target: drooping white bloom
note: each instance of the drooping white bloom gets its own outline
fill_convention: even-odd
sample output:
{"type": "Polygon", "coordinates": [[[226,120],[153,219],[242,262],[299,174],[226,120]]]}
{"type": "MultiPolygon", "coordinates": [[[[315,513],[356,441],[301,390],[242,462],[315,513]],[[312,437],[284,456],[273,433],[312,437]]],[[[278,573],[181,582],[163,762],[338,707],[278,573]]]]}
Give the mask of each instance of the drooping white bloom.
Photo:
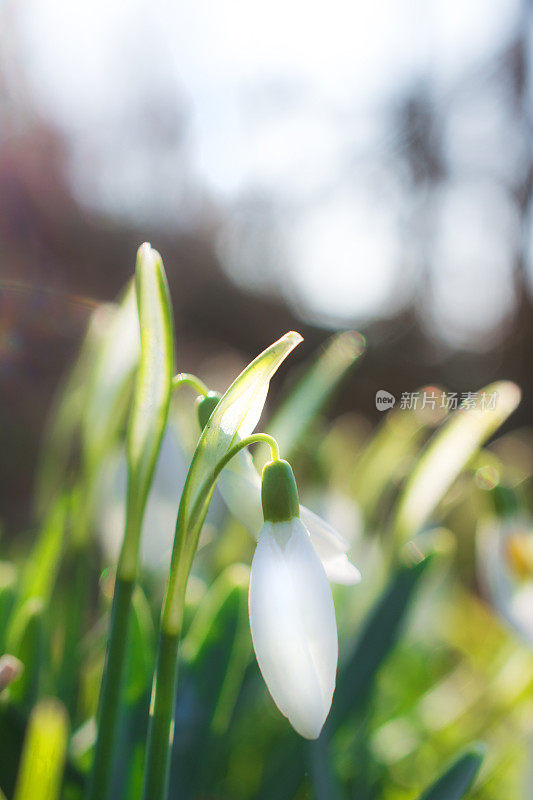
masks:
{"type": "Polygon", "coordinates": [[[266,522],[261,529],[251,569],[249,597],[250,624],[254,648],[262,675],[276,704],[298,733],[311,740],[318,737],[330,709],[334,689],[338,654],[337,632],[331,589],[323,567],[304,524],[299,518],[281,522],[266,522]]]}
{"type": "MultiPolygon", "coordinates": [[[[263,516],[261,504],[261,480],[248,451],[243,450],[234,457],[222,471],[218,482],[218,486],[225,503],[231,512],[250,532],[254,537],[258,537],[263,521],[263,516]]],[[[333,582],[348,585],[353,585],[359,582],[361,578],[359,571],[348,559],[349,542],[330,526],[327,522],[304,506],[300,505],[300,516],[308,531],[313,545],[322,563],[329,580],[333,582]]]]}
{"type": "Polygon", "coordinates": [[[480,580],[489,598],[498,612],[529,644],[533,647],[533,522],[521,515],[508,519],[497,519],[480,527],[477,537],[478,563],[480,580]]]}

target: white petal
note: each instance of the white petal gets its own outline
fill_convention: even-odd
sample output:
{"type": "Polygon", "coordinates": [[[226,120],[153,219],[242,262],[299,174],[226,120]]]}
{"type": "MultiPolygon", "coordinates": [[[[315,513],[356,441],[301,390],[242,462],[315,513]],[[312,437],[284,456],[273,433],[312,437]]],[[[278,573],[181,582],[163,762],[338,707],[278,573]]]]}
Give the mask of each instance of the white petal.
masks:
{"type": "Polygon", "coordinates": [[[346,554],[350,544],[323,519],[305,507],[300,505],[300,514],[302,521],[308,530],[314,547],[323,565],[329,580],[335,582],[348,585],[356,584],[362,579],[359,571],[349,560],[346,554]]]}
{"type": "Polygon", "coordinates": [[[531,529],[531,521],[518,517],[508,523],[495,521],[480,525],[477,534],[478,567],[480,582],[494,605],[502,616],[526,641],[529,645],[533,645],[533,583],[532,579],[520,581],[514,574],[509,564],[506,546],[509,536],[531,529]]]}
{"type": "Polygon", "coordinates": [[[335,616],[331,591],[326,575],[305,528],[299,518],[283,523],[265,523],[261,531],[251,570],[249,600],[249,608],[252,637],[258,663],[267,686],[276,704],[298,733],[306,738],[313,739],[318,737],[330,708],[335,684],[338,650],[335,616]]]}
{"type": "Polygon", "coordinates": [[[231,460],[221,473],[218,480],[218,487],[224,501],[229,510],[248,530],[256,539],[263,524],[263,519],[261,499],[261,479],[253,463],[250,453],[246,450],[242,450],[235,456],[231,460]]]}

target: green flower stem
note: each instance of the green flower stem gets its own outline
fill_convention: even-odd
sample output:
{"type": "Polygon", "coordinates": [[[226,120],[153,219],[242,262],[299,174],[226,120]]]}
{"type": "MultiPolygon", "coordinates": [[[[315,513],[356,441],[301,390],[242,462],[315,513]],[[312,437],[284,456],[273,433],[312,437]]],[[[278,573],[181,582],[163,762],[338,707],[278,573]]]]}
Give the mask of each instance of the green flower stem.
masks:
{"type": "Polygon", "coordinates": [[[107,800],[113,764],[114,745],[120,710],[121,693],[125,670],[125,658],[127,646],[132,594],[136,583],[139,545],[142,520],[142,511],[129,491],[126,528],[116,574],[106,658],[100,691],[97,719],[97,734],[92,767],[85,794],[85,800],[107,800]]]}
{"type": "Polygon", "coordinates": [[[175,390],[185,386],[190,386],[196,390],[200,396],[207,396],[209,392],[207,385],[198,377],[190,373],[180,373],[172,378],[172,390],[175,390]]]}
{"type": "Polygon", "coordinates": [[[275,438],[268,434],[264,433],[255,433],[241,440],[230,449],[226,454],[218,463],[214,472],[214,481],[217,478],[222,470],[233,457],[241,450],[253,444],[262,442],[268,444],[270,448],[273,462],[280,460],[280,453],[278,444],[275,438]]]}
{"type": "Polygon", "coordinates": [[[135,583],[132,579],[122,579],[117,575],[114,592],[108,648],[100,694],[97,721],[98,736],[96,740],[93,764],[85,796],[89,800],[105,800],[108,790],[113,762],[114,743],[119,711],[121,690],[124,671],[123,667],[127,645],[129,615],[132,595],[135,583]]]}
{"type": "Polygon", "coordinates": [[[152,698],[153,706],[151,714],[147,745],[148,755],[144,780],[143,797],[152,800],[167,797],[170,759],[170,751],[172,746],[173,732],[172,724],[174,708],[174,701],[177,679],[177,659],[179,640],[179,634],[167,634],[162,630],[159,637],[157,666],[152,698]]]}
{"type": "Polygon", "coordinates": [[[67,572],[75,577],[69,583],[68,590],[65,600],[65,629],[63,650],[58,683],[58,695],[66,707],[73,725],[75,723],[77,710],[76,705],[80,656],[80,650],[86,609],[89,603],[90,584],[89,579],[89,570],[92,553],[92,544],[91,540],[95,483],[94,477],[86,469],[72,499],[72,511],[73,515],[70,547],[65,556],[67,572]]]}
{"type": "Polygon", "coordinates": [[[89,546],[85,543],[81,546],[75,546],[72,553],[67,558],[67,567],[73,578],[69,583],[69,589],[66,597],[65,620],[65,629],[62,658],[58,683],[58,695],[66,707],[73,724],[77,716],[77,709],[76,705],[78,672],[80,658],[79,645],[83,628],[83,622],[89,590],[88,569],[91,555],[89,546]]]}
{"type": "Polygon", "coordinates": [[[154,680],[146,756],[143,800],[166,800],[171,747],[172,743],[174,702],[177,679],[177,659],[182,626],[186,587],[200,532],[218,476],[227,463],[241,450],[255,443],[263,442],[269,444],[274,462],[279,460],[279,450],[276,440],[268,434],[257,433],[243,439],[230,448],[201,487],[190,516],[186,517],[183,499],[187,493],[185,488],[179,509],[168,584],[163,604],[156,671],[154,680]]]}

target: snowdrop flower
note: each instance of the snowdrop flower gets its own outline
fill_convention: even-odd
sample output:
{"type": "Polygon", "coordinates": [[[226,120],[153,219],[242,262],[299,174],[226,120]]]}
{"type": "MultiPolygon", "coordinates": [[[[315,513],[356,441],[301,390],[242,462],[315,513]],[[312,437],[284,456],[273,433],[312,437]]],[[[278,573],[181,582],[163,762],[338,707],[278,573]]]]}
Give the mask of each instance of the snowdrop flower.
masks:
{"type": "MultiPolygon", "coordinates": [[[[218,480],[218,488],[226,505],[233,515],[257,538],[263,524],[263,515],[261,501],[261,480],[250,454],[247,450],[241,450],[222,471],[218,480]]],[[[353,585],[359,582],[361,578],[359,571],[348,559],[349,542],[317,515],[304,506],[299,505],[299,515],[311,538],[312,543],[330,581],[347,585],[353,585]]],[[[201,428],[205,426],[219,399],[219,395],[212,393],[201,399],[198,404],[198,417],[201,428]]]]}
{"type": "Polygon", "coordinates": [[[490,600],[501,616],[533,647],[533,523],[521,514],[517,513],[506,518],[495,520],[482,526],[478,533],[477,540],[478,560],[480,579],[490,600]]]}
{"type": "Polygon", "coordinates": [[[251,567],[249,595],[249,614],[253,645],[261,672],[271,695],[279,709],[299,734],[310,740],[318,737],[331,707],[336,675],[338,648],[335,614],[331,590],[324,568],[304,523],[299,516],[298,494],[291,467],[285,460],[268,462],[263,471],[262,500],[264,519],[251,567]]]}

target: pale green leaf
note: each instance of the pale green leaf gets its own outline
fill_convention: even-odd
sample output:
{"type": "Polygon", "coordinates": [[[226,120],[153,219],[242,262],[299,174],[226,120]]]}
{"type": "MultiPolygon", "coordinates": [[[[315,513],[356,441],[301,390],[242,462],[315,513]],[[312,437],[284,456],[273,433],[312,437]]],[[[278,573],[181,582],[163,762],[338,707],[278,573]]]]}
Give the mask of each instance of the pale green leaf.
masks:
{"type": "Polygon", "coordinates": [[[202,433],[194,456],[185,490],[187,507],[192,509],[200,488],[205,480],[238,439],[246,438],[255,429],[262,412],[271,378],[290,352],[303,340],[297,332],[289,332],[264,351],[248,365],[232,384],[220,400],[202,433]]]}
{"type": "Polygon", "coordinates": [[[388,484],[393,480],[401,465],[405,463],[406,457],[411,457],[420,443],[426,426],[416,410],[403,410],[398,408],[386,413],[385,418],[357,459],[351,481],[354,497],[367,523],[373,519],[380,500],[388,484]]]}
{"type": "Polygon", "coordinates": [[[136,306],[135,289],[132,281],[118,306],[106,306],[101,313],[108,316],[105,334],[96,357],[87,387],[82,422],[82,439],[84,458],[89,471],[96,469],[104,451],[114,437],[123,417],[131,386],[132,379],[139,360],[139,326],[136,306]]]}
{"type": "Polygon", "coordinates": [[[44,514],[48,509],[49,504],[55,500],[62,491],[65,483],[65,477],[74,448],[75,438],[82,424],[83,415],[87,413],[88,390],[94,377],[95,366],[106,341],[117,307],[111,304],[99,306],[91,315],[86,333],[76,363],[64,381],[55,399],[48,419],[46,423],[36,477],[36,506],[39,514],[44,514]]]}
{"type": "Polygon", "coordinates": [[[160,255],[146,243],[139,248],[136,269],[136,288],[140,334],[140,359],[133,396],[133,405],[128,424],[127,445],[128,476],[127,523],[129,534],[121,558],[122,566],[130,575],[136,567],[138,544],[145,506],[168,417],[174,367],[173,315],[167,281],[160,255]]]}
{"type": "Polygon", "coordinates": [[[433,437],[420,458],[403,491],[398,507],[395,520],[395,530],[400,540],[405,541],[418,533],[456,478],[479,448],[501,425],[518,406],[520,399],[520,389],[512,382],[502,381],[491,384],[478,392],[487,396],[496,395],[495,408],[482,408],[480,401],[472,408],[458,408],[433,437]]]}
{"type": "Polygon", "coordinates": [[[45,522],[35,545],[24,565],[21,577],[19,603],[23,602],[32,597],[40,598],[46,605],[50,598],[60,563],[65,531],[68,499],[62,496],[54,505],[45,522]]]}
{"type": "Polygon", "coordinates": [[[139,248],[136,271],[136,284],[140,334],[141,352],[134,393],[133,406],[128,427],[127,453],[131,479],[136,491],[146,494],[151,478],[168,414],[174,365],[173,323],[170,297],[161,257],[148,243],[139,248]]]}
{"type": "Polygon", "coordinates": [[[484,745],[474,745],[454,761],[452,765],[440,776],[438,780],[421,795],[419,800],[460,800],[465,797],[475,779],[484,758],[485,750],[484,745]]]}
{"type": "Polygon", "coordinates": [[[25,739],[15,791],[13,800],[59,800],[68,743],[68,721],[66,711],[60,702],[54,699],[40,701],[32,713],[25,739]]]}

